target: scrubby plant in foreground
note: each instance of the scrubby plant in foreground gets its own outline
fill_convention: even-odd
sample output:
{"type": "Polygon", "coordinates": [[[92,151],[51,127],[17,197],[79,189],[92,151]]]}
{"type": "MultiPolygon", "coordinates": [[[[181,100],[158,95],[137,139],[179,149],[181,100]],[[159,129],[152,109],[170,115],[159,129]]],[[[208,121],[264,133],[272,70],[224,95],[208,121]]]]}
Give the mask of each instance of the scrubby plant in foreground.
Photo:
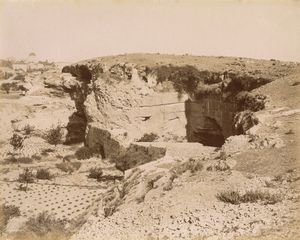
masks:
{"type": "Polygon", "coordinates": [[[4,231],[9,220],[10,219],[14,217],[20,216],[20,212],[19,208],[13,205],[0,205],[0,233],[2,233],[4,231]]]}
{"type": "Polygon", "coordinates": [[[35,217],[31,217],[25,224],[24,230],[35,235],[40,239],[46,236],[49,236],[49,239],[54,239],[54,237],[65,237],[66,233],[66,222],[61,220],[56,219],[51,215],[46,212],[44,212],[39,214],[39,215],[35,217]]]}
{"type": "Polygon", "coordinates": [[[19,180],[19,182],[28,184],[29,183],[33,183],[35,180],[35,176],[29,168],[25,168],[22,173],[19,174],[18,182],[19,180]]]}
{"type": "Polygon", "coordinates": [[[50,180],[54,177],[53,176],[48,169],[38,169],[36,174],[36,178],[38,179],[45,180],[50,180]]]}
{"type": "Polygon", "coordinates": [[[282,201],[282,196],[278,194],[272,194],[266,191],[254,190],[250,190],[243,194],[238,193],[240,192],[234,191],[224,191],[216,195],[216,196],[219,200],[224,202],[227,203],[235,204],[246,203],[262,202],[265,204],[274,204],[282,201]]]}
{"type": "Polygon", "coordinates": [[[62,142],[62,140],[63,134],[61,125],[56,126],[58,127],[53,127],[46,133],[44,137],[48,143],[56,146],[58,144],[62,142]]]}
{"type": "Polygon", "coordinates": [[[99,180],[100,180],[103,174],[103,172],[101,168],[99,167],[93,167],[95,168],[91,168],[89,171],[89,175],[88,176],[89,178],[93,178],[99,180]]]}

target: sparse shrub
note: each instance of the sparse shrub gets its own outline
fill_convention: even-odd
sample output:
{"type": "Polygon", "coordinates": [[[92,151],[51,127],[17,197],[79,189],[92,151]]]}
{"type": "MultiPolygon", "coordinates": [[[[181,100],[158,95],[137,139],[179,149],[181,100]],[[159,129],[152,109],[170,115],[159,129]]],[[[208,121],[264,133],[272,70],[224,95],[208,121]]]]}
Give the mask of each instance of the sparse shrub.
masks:
{"type": "Polygon", "coordinates": [[[230,170],[230,167],[225,161],[221,160],[216,162],[215,162],[209,166],[207,168],[208,171],[225,171],[230,170]]]}
{"type": "Polygon", "coordinates": [[[1,90],[5,91],[8,95],[9,94],[11,87],[11,83],[3,83],[1,86],[1,90]]]}
{"type": "Polygon", "coordinates": [[[277,194],[272,194],[268,192],[264,192],[257,190],[253,191],[247,191],[242,197],[243,202],[249,202],[254,203],[252,202],[262,201],[266,204],[274,204],[278,202],[282,201],[282,199],[281,195],[277,194]]]}
{"type": "Polygon", "coordinates": [[[31,158],[35,160],[41,160],[41,156],[39,156],[35,154],[34,155],[33,154],[31,158]]]}
{"type": "Polygon", "coordinates": [[[37,236],[39,240],[40,239],[43,238],[47,236],[49,240],[50,239],[60,239],[66,235],[67,234],[66,227],[66,222],[62,220],[55,219],[53,215],[48,214],[47,212],[44,212],[39,214],[39,215],[35,217],[31,217],[25,224],[24,228],[24,232],[28,232],[33,234],[37,236]]]}
{"type": "Polygon", "coordinates": [[[103,172],[101,168],[99,167],[93,167],[95,168],[91,168],[89,171],[89,175],[88,176],[89,178],[93,178],[99,180],[100,180],[103,174],[103,172]]]}
{"type": "Polygon", "coordinates": [[[24,81],[25,79],[25,75],[19,72],[20,73],[16,73],[18,74],[14,77],[13,81],[14,80],[24,81]]]}
{"type": "Polygon", "coordinates": [[[54,177],[53,176],[48,169],[38,169],[36,174],[36,178],[38,179],[45,180],[50,180],[54,177]]]}
{"type": "Polygon", "coordinates": [[[188,161],[183,163],[178,166],[174,167],[171,171],[177,177],[179,175],[180,175],[189,170],[192,173],[196,173],[194,172],[201,171],[203,167],[203,166],[202,162],[198,159],[190,158],[188,161]]]}
{"type": "Polygon", "coordinates": [[[55,150],[50,148],[46,148],[48,149],[43,149],[41,153],[42,156],[48,156],[49,154],[47,153],[55,152],[55,150]]]}
{"type": "Polygon", "coordinates": [[[14,133],[10,140],[10,144],[13,146],[14,150],[17,150],[22,148],[23,146],[24,137],[21,136],[15,133],[14,133]]]}
{"type": "Polygon", "coordinates": [[[28,164],[33,162],[33,159],[29,157],[21,157],[17,159],[18,163],[21,163],[28,164]]]}
{"type": "Polygon", "coordinates": [[[158,135],[154,133],[149,133],[151,134],[146,133],[138,140],[136,141],[139,142],[154,142],[157,138],[158,140],[158,135]]]}
{"type": "Polygon", "coordinates": [[[29,183],[33,183],[35,181],[35,177],[31,170],[29,168],[25,168],[22,173],[19,174],[18,182],[19,180],[19,182],[28,184],[29,183]]]}
{"type": "Polygon", "coordinates": [[[14,217],[20,216],[20,212],[19,208],[13,205],[1,205],[0,208],[0,233],[2,233],[5,229],[9,220],[10,219],[14,217]]]}
{"type": "Polygon", "coordinates": [[[82,160],[91,158],[93,155],[93,151],[89,148],[84,146],[84,147],[79,148],[76,152],[75,155],[76,156],[78,160],[82,160]]]}
{"type": "Polygon", "coordinates": [[[28,157],[24,157],[16,158],[15,156],[11,156],[11,157],[5,159],[5,163],[16,163],[20,164],[18,163],[28,164],[33,162],[33,159],[28,157]]]}
{"type": "Polygon", "coordinates": [[[261,201],[265,204],[274,204],[278,202],[282,201],[282,199],[281,195],[277,194],[272,194],[268,192],[264,191],[256,190],[250,190],[243,194],[243,195],[236,191],[224,191],[216,195],[216,196],[219,200],[224,202],[233,204],[248,203],[248,202],[252,203],[261,201]]]}
{"type": "Polygon", "coordinates": [[[23,130],[26,135],[30,135],[34,130],[34,126],[30,126],[28,123],[26,126],[24,126],[23,130]]]}
{"type": "Polygon", "coordinates": [[[283,180],[283,176],[281,175],[276,175],[273,180],[276,182],[282,182],[283,180]]]}
{"type": "Polygon", "coordinates": [[[56,126],[58,127],[53,127],[45,134],[45,138],[48,143],[56,146],[58,144],[62,142],[63,132],[62,134],[62,129],[61,125],[56,126]]]}
{"type": "Polygon", "coordinates": [[[81,165],[81,162],[64,162],[56,164],[56,167],[59,169],[64,172],[70,173],[74,172],[74,171],[79,169],[81,165]]]}
{"type": "Polygon", "coordinates": [[[216,197],[221,201],[227,203],[235,204],[239,204],[241,199],[241,198],[240,194],[236,191],[224,191],[220,193],[218,193],[216,197]]]}
{"type": "Polygon", "coordinates": [[[20,184],[17,189],[17,190],[21,191],[25,191],[25,192],[29,190],[30,190],[27,185],[20,184]]]}

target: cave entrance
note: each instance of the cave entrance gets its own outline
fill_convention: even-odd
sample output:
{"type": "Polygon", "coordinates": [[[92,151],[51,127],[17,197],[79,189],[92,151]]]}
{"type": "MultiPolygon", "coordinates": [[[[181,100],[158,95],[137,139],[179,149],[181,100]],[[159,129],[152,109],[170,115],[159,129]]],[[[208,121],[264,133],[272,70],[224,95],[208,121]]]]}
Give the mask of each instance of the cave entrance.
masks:
{"type": "Polygon", "coordinates": [[[222,129],[216,121],[216,120],[209,117],[204,117],[203,123],[203,127],[194,129],[189,138],[190,143],[191,142],[198,142],[203,144],[204,145],[211,146],[220,147],[224,144],[225,140],[225,138],[222,132],[222,129]]]}
{"type": "Polygon", "coordinates": [[[187,100],[185,103],[185,111],[187,122],[186,129],[188,142],[198,142],[204,145],[208,146],[221,147],[224,143],[226,138],[230,136],[235,135],[234,124],[234,117],[237,111],[237,107],[235,103],[228,102],[224,102],[222,98],[217,96],[209,96],[196,101],[187,100]]]}

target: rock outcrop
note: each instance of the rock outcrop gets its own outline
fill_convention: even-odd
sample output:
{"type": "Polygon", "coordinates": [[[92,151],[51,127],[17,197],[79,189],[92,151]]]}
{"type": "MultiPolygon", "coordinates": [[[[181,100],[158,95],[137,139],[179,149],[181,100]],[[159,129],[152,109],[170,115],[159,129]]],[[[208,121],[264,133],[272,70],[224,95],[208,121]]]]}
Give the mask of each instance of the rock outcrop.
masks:
{"type": "MultiPolygon", "coordinates": [[[[107,157],[116,161],[120,161],[128,158],[126,154],[131,154],[133,146],[129,144],[135,142],[145,134],[155,133],[158,137],[157,141],[179,141],[199,142],[205,145],[221,147],[227,137],[238,134],[243,134],[250,128],[258,123],[254,113],[264,108],[266,97],[260,94],[251,94],[252,90],[272,81],[292,70],[292,66],[288,64],[284,66],[275,66],[267,60],[262,63],[271,67],[260,68],[256,60],[245,60],[242,65],[232,65],[232,60],[215,59],[216,65],[206,64],[206,58],[191,66],[182,63],[172,64],[167,63],[164,55],[145,55],[144,59],[133,55],[125,62],[121,61],[122,57],[94,59],[82,62],[78,64],[64,67],[62,86],[74,101],[77,111],[71,119],[68,126],[70,143],[84,141],[87,146],[100,152],[103,157],[107,157]],[[162,59],[161,63],[157,64],[157,59],[162,59]]],[[[123,163],[121,168],[129,168],[134,165],[156,159],[145,155],[143,151],[139,151],[141,160],[137,161],[133,164],[123,163]]]]}

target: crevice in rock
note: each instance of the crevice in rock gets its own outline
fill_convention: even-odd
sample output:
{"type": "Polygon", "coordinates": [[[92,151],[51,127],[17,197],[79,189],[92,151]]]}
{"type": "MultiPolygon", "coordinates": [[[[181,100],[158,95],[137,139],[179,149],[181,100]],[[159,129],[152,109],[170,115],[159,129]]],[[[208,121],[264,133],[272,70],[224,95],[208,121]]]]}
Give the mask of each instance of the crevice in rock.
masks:
{"type": "Polygon", "coordinates": [[[85,135],[87,123],[87,119],[86,114],[84,103],[87,97],[91,90],[89,85],[92,79],[92,74],[88,67],[84,65],[76,65],[74,66],[66,66],[62,69],[62,73],[70,73],[77,80],[71,80],[63,82],[63,88],[65,92],[69,93],[70,97],[75,103],[76,111],[69,118],[69,122],[67,126],[68,133],[67,134],[65,144],[72,144],[82,142],[85,140],[85,135]]]}

